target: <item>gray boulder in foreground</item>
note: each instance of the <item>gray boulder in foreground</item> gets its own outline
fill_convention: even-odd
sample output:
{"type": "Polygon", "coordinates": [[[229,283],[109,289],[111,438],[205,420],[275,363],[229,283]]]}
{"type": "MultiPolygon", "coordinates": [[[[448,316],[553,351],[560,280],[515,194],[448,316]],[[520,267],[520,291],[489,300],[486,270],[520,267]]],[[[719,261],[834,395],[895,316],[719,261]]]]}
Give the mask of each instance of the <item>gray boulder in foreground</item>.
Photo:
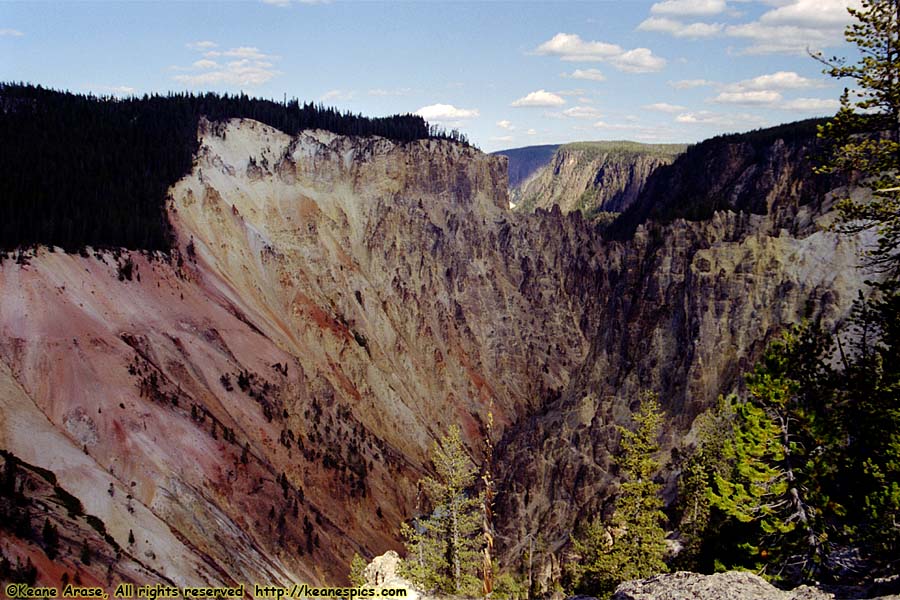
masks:
{"type": "MultiPolygon", "coordinates": [[[[863,590],[846,590],[848,594],[840,593],[834,594],[814,587],[804,586],[788,591],[778,589],[754,573],[738,571],[730,571],[711,575],[705,575],[688,572],[680,572],[659,575],[645,579],[625,582],[619,585],[611,600],[807,600],[835,600],[841,598],[864,598],[870,596],[857,594],[863,590]]],[[[900,600],[900,595],[879,596],[884,600],[900,600]]]]}

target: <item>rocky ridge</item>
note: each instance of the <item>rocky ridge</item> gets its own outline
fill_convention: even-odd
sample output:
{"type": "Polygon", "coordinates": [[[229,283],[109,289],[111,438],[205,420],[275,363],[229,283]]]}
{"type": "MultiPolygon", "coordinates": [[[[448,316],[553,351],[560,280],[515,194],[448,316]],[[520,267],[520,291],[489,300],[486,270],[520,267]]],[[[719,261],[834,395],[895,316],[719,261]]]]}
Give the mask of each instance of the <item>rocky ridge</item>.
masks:
{"type": "MultiPolygon", "coordinates": [[[[0,264],[0,444],[30,465],[49,471],[152,576],[179,584],[232,584],[236,582],[342,582],[352,552],[372,556],[398,546],[397,526],[418,511],[415,482],[426,470],[428,445],[452,423],[460,423],[476,457],[487,412],[494,413],[497,441],[499,549],[510,566],[537,535],[543,580],[552,578],[569,531],[582,515],[601,510],[615,482],[616,423],[626,423],[641,389],[658,390],[671,425],[667,447],[680,445],[695,416],[721,393],[738,388],[741,374],[783,325],[809,316],[834,327],[842,321],[865,276],[854,267],[865,238],[848,239],[829,232],[828,202],[809,204],[790,192],[794,170],[776,167],[762,184],[788,191],[776,197],[773,214],[792,214],[791,229],[775,227],[769,216],[719,211],[706,221],[640,225],[631,239],[608,241],[578,212],[510,213],[504,161],[442,140],[399,144],[376,138],[347,138],[315,130],[292,137],[250,120],[202,124],[194,170],[171,189],[167,207],[179,244],[170,262],[127,251],[67,255],[42,249],[28,259],[0,264]],[[128,531],[141,532],[131,545],[128,531]]],[[[104,563],[81,569],[99,581],[111,581],[127,571],[113,551],[104,563]]],[[[41,540],[7,538],[19,558],[41,559],[41,540]]]]}
{"type": "Polygon", "coordinates": [[[548,209],[558,204],[563,212],[579,211],[591,216],[600,213],[620,213],[633,204],[648,178],[658,167],[670,164],[686,147],[675,144],[643,144],[632,142],[579,142],[560,146],[547,164],[533,172],[526,178],[511,186],[511,200],[519,210],[532,211],[536,208],[548,209]]]}

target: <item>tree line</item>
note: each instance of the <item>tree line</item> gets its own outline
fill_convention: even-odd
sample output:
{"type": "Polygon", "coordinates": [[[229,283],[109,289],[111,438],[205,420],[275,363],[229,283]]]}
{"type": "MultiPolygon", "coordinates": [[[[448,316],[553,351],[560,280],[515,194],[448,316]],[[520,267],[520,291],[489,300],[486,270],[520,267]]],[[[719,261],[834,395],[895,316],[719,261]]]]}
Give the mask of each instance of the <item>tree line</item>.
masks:
{"type": "Polygon", "coordinates": [[[55,245],[72,252],[88,246],[104,248],[119,247],[138,250],[165,251],[171,247],[172,233],[164,208],[167,189],[191,170],[193,156],[198,148],[197,127],[201,115],[212,121],[234,118],[252,118],[292,135],[307,129],[323,129],[348,136],[381,136],[401,143],[424,139],[446,139],[468,145],[465,135],[430,125],[420,116],[409,114],[373,118],[295,99],[277,102],[243,94],[179,93],[122,98],[75,94],[22,83],[0,83],[0,250],[11,250],[36,244],[55,245]]]}

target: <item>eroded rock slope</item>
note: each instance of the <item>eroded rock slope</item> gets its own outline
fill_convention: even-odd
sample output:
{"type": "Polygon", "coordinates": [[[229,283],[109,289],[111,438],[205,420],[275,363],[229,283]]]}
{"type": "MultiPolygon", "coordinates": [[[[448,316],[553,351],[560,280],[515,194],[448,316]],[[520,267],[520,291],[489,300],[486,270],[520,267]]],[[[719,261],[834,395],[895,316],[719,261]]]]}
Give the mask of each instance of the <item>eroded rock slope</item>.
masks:
{"type": "MultiPolygon", "coordinates": [[[[671,424],[668,445],[678,444],[700,410],[739,384],[741,373],[782,325],[809,316],[834,326],[844,317],[865,276],[854,268],[860,242],[825,231],[827,204],[809,204],[788,192],[777,199],[797,225],[790,231],[773,227],[769,216],[719,212],[707,221],[641,225],[631,240],[607,241],[579,212],[510,213],[504,160],[440,140],[397,144],[379,138],[347,138],[316,130],[291,137],[255,121],[200,124],[201,145],[191,174],[172,187],[167,204],[179,247],[168,260],[127,252],[72,255],[41,249],[29,259],[0,264],[0,444],[27,465],[46,470],[102,524],[109,538],[89,538],[100,558],[91,565],[68,561],[85,579],[167,581],[179,584],[342,580],[354,550],[369,557],[398,546],[398,524],[420,510],[415,483],[427,469],[428,446],[451,424],[460,423],[477,457],[487,413],[492,411],[496,426],[500,544],[504,558],[514,562],[535,532],[541,532],[546,570],[579,516],[598,509],[615,483],[611,455],[617,445],[614,422],[626,423],[641,389],[658,391],[671,424]]],[[[46,565],[46,550],[38,532],[44,519],[80,521],[40,500],[36,486],[27,530],[3,531],[5,555],[46,565]]],[[[793,172],[775,166],[771,178],[781,186],[793,172]]],[[[56,570],[38,575],[53,584],[56,570]]]]}

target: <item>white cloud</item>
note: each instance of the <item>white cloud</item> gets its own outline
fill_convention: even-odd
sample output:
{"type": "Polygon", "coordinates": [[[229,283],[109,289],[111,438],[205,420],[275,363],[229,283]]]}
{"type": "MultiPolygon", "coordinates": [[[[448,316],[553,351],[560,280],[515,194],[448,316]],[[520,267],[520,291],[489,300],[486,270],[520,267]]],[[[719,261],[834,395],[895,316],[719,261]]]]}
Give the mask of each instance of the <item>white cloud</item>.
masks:
{"type": "Polygon", "coordinates": [[[684,23],[680,21],[664,17],[650,17],[644,21],[638,26],[637,30],[667,33],[679,38],[689,38],[693,39],[717,36],[722,33],[724,29],[724,25],[720,23],[704,23],[700,22],[690,23],[684,23]]]}
{"type": "Polygon", "coordinates": [[[618,45],[597,41],[584,41],[578,34],[557,33],[553,38],[543,43],[535,50],[535,54],[558,56],[562,61],[581,62],[591,62],[608,61],[621,71],[639,73],[657,71],[664,67],[666,63],[665,59],[653,55],[651,50],[644,48],[637,48],[627,51],[618,45]]]}
{"type": "Polygon", "coordinates": [[[279,57],[266,54],[255,47],[241,46],[222,51],[210,49],[217,47],[216,43],[209,41],[200,41],[186,44],[191,50],[203,52],[205,58],[193,62],[190,67],[174,67],[174,69],[188,72],[173,77],[177,81],[191,87],[199,87],[221,85],[236,87],[252,87],[265,84],[281,73],[274,69],[274,63],[279,57]],[[222,64],[210,59],[218,57],[229,57],[238,59],[222,64]]]}
{"type": "Polygon", "coordinates": [[[526,134],[530,136],[537,135],[538,132],[535,129],[531,128],[526,131],[526,134]]]}
{"type": "Polygon", "coordinates": [[[414,113],[421,116],[428,121],[441,122],[457,122],[466,119],[478,117],[480,112],[476,109],[468,109],[458,108],[449,104],[442,104],[438,103],[420,108],[414,113]]]}
{"type": "Polygon", "coordinates": [[[104,85],[91,85],[87,87],[96,92],[117,96],[130,96],[135,94],[137,90],[133,86],[120,85],[116,86],[104,85]]]}
{"type": "Polygon", "coordinates": [[[847,11],[848,7],[859,9],[861,5],[860,0],[793,0],[768,12],[761,16],[760,22],[771,25],[795,25],[801,27],[843,28],[851,19],[847,11]]]}
{"type": "Polygon", "coordinates": [[[722,92],[712,100],[713,102],[730,104],[753,105],[769,105],[781,101],[782,96],[779,92],[772,90],[753,90],[749,91],[730,91],[722,92]]]}
{"type": "Polygon", "coordinates": [[[833,99],[807,98],[798,98],[786,102],[778,107],[785,110],[805,112],[833,113],[837,111],[840,106],[840,101],[833,99]]]}
{"type": "Polygon", "coordinates": [[[644,73],[660,71],[664,67],[666,63],[665,59],[653,55],[649,49],[645,48],[636,48],[613,58],[610,62],[620,70],[632,73],[644,73]]]}
{"type": "Polygon", "coordinates": [[[0,31],[0,37],[22,37],[25,35],[22,31],[10,28],[2,28],[0,31]]]}
{"type": "Polygon", "coordinates": [[[801,76],[795,72],[791,71],[780,71],[772,74],[763,75],[736,83],[728,87],[738,90],[800,89],[802,88],[819,87],[823,84],[815,80],[801,76]]]}
{"type": "Polygon", "coordinates": [[[602,115],[600,111],[592,107],[586,106],[577,106],[567,109],[562,112],[563,115],[571,118],[586,119],[598,119],[602,117],[602,115]]]}
{"type": "Polygon", "coordinates": [[[605,81],[605,77],[602,72],[597,69],[590,68],[588,69],[576,69],[570,74],[563,74],[564,77],[581,80],[600,81],[605,81]]]}
{"type": "Polygon", "coordinates": [[[504,119],[497,122],[496,121],[496,125],[502,129],[513,131],[515,128],[511,121],[507,120],[504,119]]]}
{"type": "Polygon", "coordinates": [[[745,39],[751,44],[742,50],[744,54],[761,54],[780,53],[805,54],[807,49],[817,50],[838,45],[843,41],[844,27],[854,19],[847,13],[847,7],[859,8],[861,0],[784,0],[777,3],[775,7],[764,14],[756,21],[727,27],[725,31],[728,36],[745,39]]]}
{"type": "Polygon", "coordinates": [[[675,105],[663,102],[658,102],[660,103],[656,103],[645,105],[643,108],[654,111],[668,113],[675,113],[680,112],[686,110],[686,107],[678,105],[675,105]]]}
{"type": "Polygon", "coordinates": [[[191,42],[186,45],[189,49],[199,51],[209,50],[218,46],[216,43],[208,40],[204,40],[202,41],[191,42]]]}
{"type": "Polygon", "coordinates": [[[222,56],[242,58],[247,59],[260,60],[272,58],[272,56],[262,53],[258,48],[254,47],[240,46],[242,47],[233,48],[221,53],[222,56]]]}
{"type": "Polygon", "coordinates": [[[689,80],[670,81],[669,84],[673,88],[682,90],[685,89],[690,89],[714,85],[714,82],[703,79],[693,79],[689,80]]]}
{"type": "Polygon", "coordinates": [[[743,127],[762,126],[768,124],[767,120],[757,115],[744,113],[734,114],[726,114],[707,111],[698,111],[679,114],[675,118],[676,123],[691,125],[710,125],[722,127],[743,127]]]}
{"type": "Polygon", "coordinates": [[[562,60],[582,62],[601,61],[620,54],[624,51],[620,46],[603,42],[591,41],[584,41],[576,34],[557,33],[554,37],[537,47],[536,54],[559,56],[562,60]]]}
{"type": "Polygon", "coordinates": [[[685,16],[707,16],[721,13],[726,9],[726,4],[725,0],[664,0],[664,1],[653,4],[651,8],[651,13],[655,14],[685,16]]]}
{"type": "Polygon", "coordinates": [[[530,93],[523,97],[518,99],[511,103],[511,107],[554,107],[563,105],[567,102],[559,95],[541,89],[530,93]]]}
{"type": "Polygon", "coordinates": [[[337,89],[333,89],[328,91],[318,98],[323,102],[348,101],[353,99],[356,92],[337,89]]]}

